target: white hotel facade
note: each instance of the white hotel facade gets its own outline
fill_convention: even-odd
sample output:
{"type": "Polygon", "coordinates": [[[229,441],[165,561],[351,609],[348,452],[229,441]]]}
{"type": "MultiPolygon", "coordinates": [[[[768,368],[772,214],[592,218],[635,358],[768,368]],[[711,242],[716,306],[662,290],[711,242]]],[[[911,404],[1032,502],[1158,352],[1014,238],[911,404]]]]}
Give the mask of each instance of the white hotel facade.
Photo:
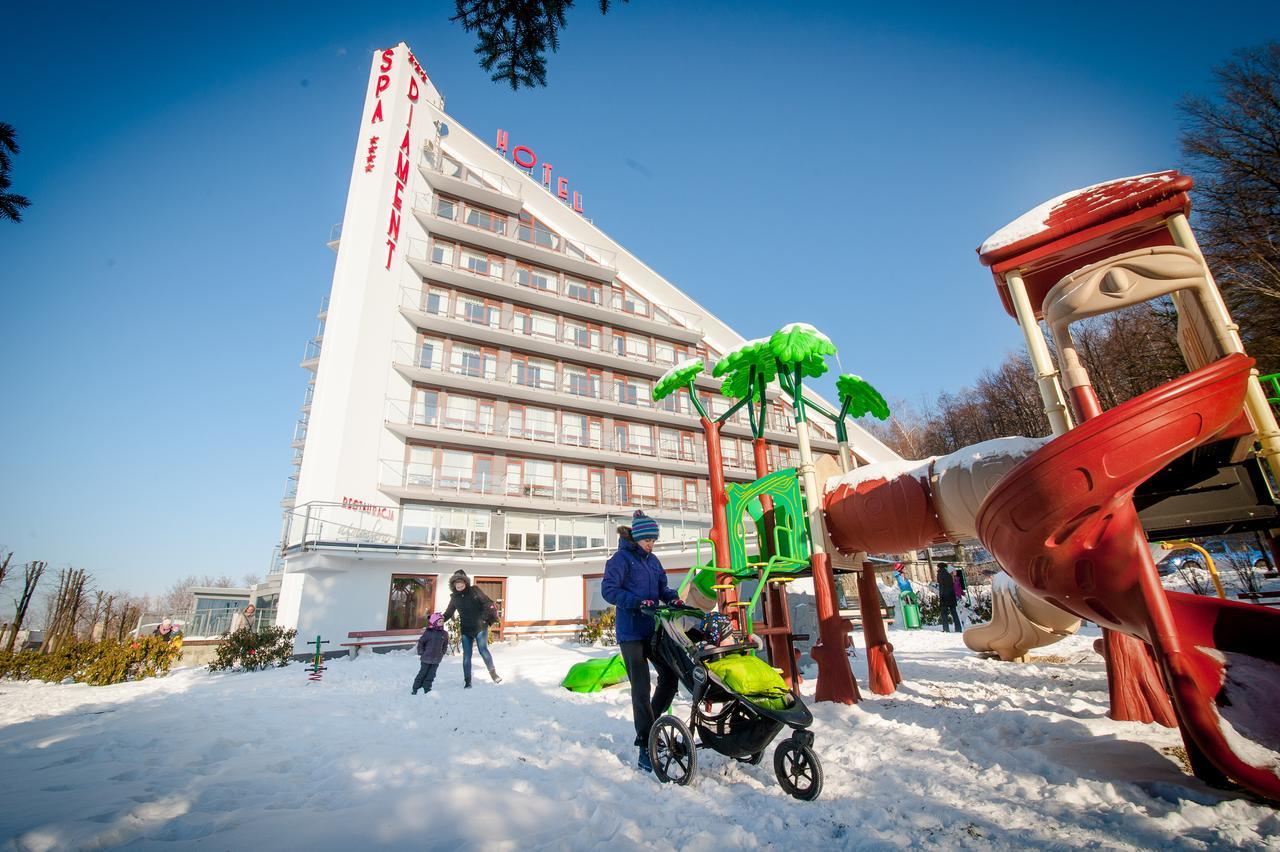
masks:
{"type": "MultiPolygon", "coordinates": [[[[374,55],[340,234],[329,244],[338,252],[331,291],[321,308],[321,331],[308,345],[302,364],[311,374],[293,444],[295,469],[287,490],[277,573],[258,594],[278,592],[276,623],[299,629],[298,645],[320,634],[333,650],[362,632],[361,641],[391,641],[447,602],[449,574],[463,568],[501,602],[504,634],[569,632],[601,607],[598,578],[616,542],[615,528],[641,507],[663,528],[658,551],[669,571],[688,568],[710,524],[708,478],[702,431],[683,394],[656,405],[650,395],[654,381],[677,361],[700,356],[710,366],[744,339],[612,240],[581,213],[582,197],[531,150],[500,132],[481,139],[444,111],[444,100],[403,42],[374,55]]],[[[723,448],[730,482],[755,478],[746,415],[725,424],[723,448]]],[[[767,429],[774,468],[798,464],[794,428],[781,400],[773,401],[767,429]]],[[[861,462],[891,458],[891,452],[852,424],[849,433],[861,462]]],[[[727,406],[709,375],[698,382],[711,412],[721,413],[727,406]]],[[[834,431],[815,422],[815,451],[835,456],[834,431]]]]}

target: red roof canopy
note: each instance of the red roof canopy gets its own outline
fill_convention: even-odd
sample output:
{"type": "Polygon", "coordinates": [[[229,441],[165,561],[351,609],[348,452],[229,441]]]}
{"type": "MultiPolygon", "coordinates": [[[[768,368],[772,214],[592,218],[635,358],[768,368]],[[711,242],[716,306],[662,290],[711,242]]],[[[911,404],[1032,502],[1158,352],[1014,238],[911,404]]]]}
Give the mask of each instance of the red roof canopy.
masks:
{"type": "Polygon", "coordinates": [[[1047,291],[1067,274],[1104,258],[1136,249],[1173,244],[1164,220],[1173,213],[1191,211],[1188,193],[1194,183],[1190,177],[1170,170],[1115,180],[1077,190],[1046,202],[995,233],[978,250],[981,264],[991,267],[1003,305],[1011,316],[1015,315],[1003,273],[1020,269],[1037,316],[1047,291]]]}

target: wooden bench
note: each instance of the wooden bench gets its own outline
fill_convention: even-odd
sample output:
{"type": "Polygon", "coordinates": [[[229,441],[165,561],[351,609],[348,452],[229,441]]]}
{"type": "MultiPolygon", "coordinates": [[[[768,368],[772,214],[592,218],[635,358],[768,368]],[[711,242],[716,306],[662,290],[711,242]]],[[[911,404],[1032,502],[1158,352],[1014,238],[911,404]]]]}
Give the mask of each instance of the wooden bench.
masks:
{"type": "Polygon", "coordinates": [[[352,642],[340,643],[340,647],[349,648],[349,656],[353,658],[357,657],[360,650],[365,647],[393,646],[408,647],[415,646],[418,638],[423,631],[416,629],[399,630],[363,631],[353,631],[348,633],[348,638],[356,640],[352,642]]]}

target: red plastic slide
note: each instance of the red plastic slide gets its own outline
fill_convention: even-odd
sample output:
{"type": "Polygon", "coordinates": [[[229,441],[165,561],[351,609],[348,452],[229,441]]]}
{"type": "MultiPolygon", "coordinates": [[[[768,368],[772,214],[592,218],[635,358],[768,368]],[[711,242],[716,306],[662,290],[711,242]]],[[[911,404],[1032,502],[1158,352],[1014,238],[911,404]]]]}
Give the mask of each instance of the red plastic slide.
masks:
{"type": "Polygon", "coordinates": [[[1180,728],[1196,773],[1212,778],[1214,769],[1262,797],[1280,799],[1280,610],[1163,590],[1132,500],[1135,489],[1172,460],[1222,433],[1239,416],[1253,359],[1235,353],[1111,409],[1046,444],[1007,474],[983,502],[977,518],[978,537],[1016,580],[1050,602],[1112,630],[1136,637],[1152,645],[1177,714],[1180,728]]]}

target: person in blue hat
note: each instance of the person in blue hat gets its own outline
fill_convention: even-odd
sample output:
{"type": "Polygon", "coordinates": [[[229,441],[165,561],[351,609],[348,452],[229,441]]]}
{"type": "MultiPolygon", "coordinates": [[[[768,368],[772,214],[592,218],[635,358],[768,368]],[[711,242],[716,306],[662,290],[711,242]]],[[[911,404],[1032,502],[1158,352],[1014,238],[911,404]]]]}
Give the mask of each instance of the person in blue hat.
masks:
{"type": "Polygon", "coordinates": [[[602,583],[602,596],[616,607],[616,636],[630,682],[634,725],[636,733],[635,744],[639,748],[638,765],[641,770],[652,771],[647,745],[650,730],[656,717],[665,711],[675,696],[678,685],[678,675],[653,651],[651,639],[655,630],[654,618],[641,612],[641,606],[654,606],[658,601],[682,604],[675,590],[671,589],[660,560],[651,552],[660,532],[656,521],[637,509],[630,527],[620,526],[618,550],[607,562],[602,583]],[[658,675],[656,690],[650,694],[650,662],[656,668],[658,675]]]}

